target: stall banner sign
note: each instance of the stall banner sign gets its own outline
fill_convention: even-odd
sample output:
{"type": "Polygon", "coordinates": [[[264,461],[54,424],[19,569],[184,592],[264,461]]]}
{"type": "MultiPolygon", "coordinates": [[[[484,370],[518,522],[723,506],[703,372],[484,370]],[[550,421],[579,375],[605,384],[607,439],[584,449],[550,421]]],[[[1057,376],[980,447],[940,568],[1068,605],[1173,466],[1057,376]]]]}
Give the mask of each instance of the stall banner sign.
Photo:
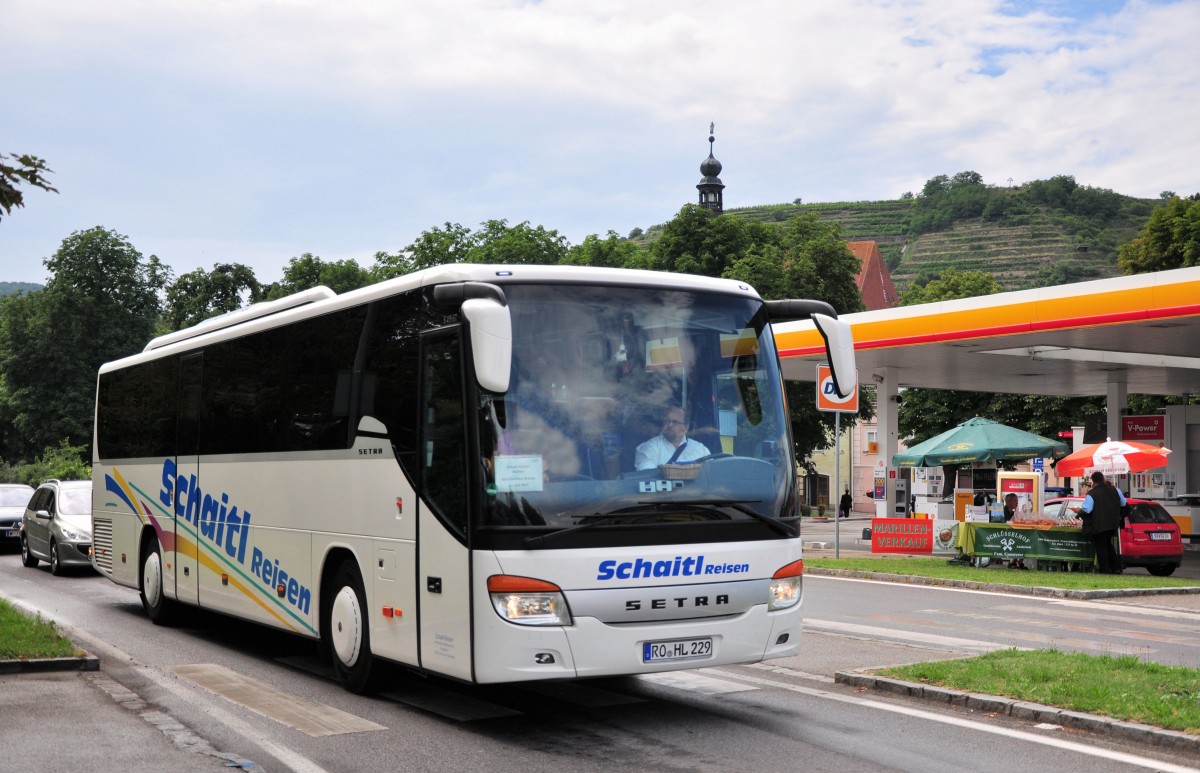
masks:
{"type": "Polygon", "coordinates": [[[1141,416],[1122,416],[1122,440],[1130,440],[1152,444],[1157,441],[1166,441],[1166,417],[1162,415],[1145,415],[1141,416]]]}
{"type": "Polygon", "coordinates": [[[934,537],[934,521],[927,519],[889,518],[875,518],[871,523],[872,553],[929,554],[933,553],[934,537]]]}
{"type": "Polygon", "coordinates": [[[1078,561],[1091,561],[1094,555],[1091,541],[1080,532],[1003,528],[977,528],[974,535],[973,555],[1006,558],[1037,558],[1049,560],[1078,561]]]}
{"type": "Polygon", "coordinates": [[[1035,490],[1033,478],[1015,478],[1003,476],[1001,480],[1001,494],[1004,495],[1008,493],[1025,494],[1030,494],[1035,490]]]}
{"type": "Polygon", "coordinates": [[[934,523],[934,549],[938,551],[949,551],[953,552],[959,524],[957,520],[936,520],[934,523]]]}
{"type": "Polygon", "coordinates": [[[1015,518],[1019,521],[1026,521],[1039,513],[1041,509],[1041,492],[1044,487],[1044,479],[1042,474],[1037,472],[1006,472],[999,472],[998,479],[999,503],[1003,509],[1005,499],[1008,494],[1015,494],[1017,499],[1017,510],[1015,518]]]}

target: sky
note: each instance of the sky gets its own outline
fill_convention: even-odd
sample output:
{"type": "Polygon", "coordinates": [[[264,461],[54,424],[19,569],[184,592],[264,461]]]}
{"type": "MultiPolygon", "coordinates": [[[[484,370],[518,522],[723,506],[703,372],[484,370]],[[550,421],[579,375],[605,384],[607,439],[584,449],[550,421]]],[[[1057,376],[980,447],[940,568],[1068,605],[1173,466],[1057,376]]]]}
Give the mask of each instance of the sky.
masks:
{"type": "Polygon", "coordinates": [[[556,230],[569,241],[663,223],[695,200],[712,121],[727,208],[778,203],[878,200],[919,192],[929,177],[971,170],[998,187],[1068,173],[1081,183],[1140,197],[1200,191],[1200,0],[540,0],[0,0],[0,37],[4,74],[0,97],[0,153],[31,153],[47,160],[57,194],[25,187],[25,206],[0,219],[0,281],[46,282],[44,262],[72,233],[98,226],[123,234],[143,256],[156,255],[178,274],[229,262],[248,264],[262,283],[278,280],[289,260],[304,253],[371,266],[376,251],[396,253],[433,227],[498,219],[556,230]]]}

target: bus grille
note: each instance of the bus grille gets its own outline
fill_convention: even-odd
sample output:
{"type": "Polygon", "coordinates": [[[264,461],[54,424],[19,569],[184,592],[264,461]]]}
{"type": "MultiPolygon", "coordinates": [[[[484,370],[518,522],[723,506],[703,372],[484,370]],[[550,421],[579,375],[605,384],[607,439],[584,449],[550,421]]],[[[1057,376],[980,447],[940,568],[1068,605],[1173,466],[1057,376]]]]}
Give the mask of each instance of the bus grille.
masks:
{"type": "Polygon", "coordinates": [[[112,555],[113,535],[112,520],[95,518],[93,525],[93,563],[96,569],[109,576],[112,576],[112,555]]]}

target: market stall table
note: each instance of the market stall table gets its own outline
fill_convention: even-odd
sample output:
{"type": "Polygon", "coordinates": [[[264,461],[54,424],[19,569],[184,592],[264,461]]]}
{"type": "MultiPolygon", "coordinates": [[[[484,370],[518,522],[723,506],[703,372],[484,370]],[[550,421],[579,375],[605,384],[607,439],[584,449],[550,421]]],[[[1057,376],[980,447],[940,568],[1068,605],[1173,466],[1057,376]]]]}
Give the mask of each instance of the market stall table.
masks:
{"type": "Polygon", "coordinates": [[[1078,527],[1019,525],[1007,523],[963,522],[958,524],[954,545],[962,556],[973,559],[982,557],[1002,559],[1032,559],[1049,564],[1050,568],[1063,568],[1087,571],[1094,562],[1094,550],[1091,542],[1078,527]]]}

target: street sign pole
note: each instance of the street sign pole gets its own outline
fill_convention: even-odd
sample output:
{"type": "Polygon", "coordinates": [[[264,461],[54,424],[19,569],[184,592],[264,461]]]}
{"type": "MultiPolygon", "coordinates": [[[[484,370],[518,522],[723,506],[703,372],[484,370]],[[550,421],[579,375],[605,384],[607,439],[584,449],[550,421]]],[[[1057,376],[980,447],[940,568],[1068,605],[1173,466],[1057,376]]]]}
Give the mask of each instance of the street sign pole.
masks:
{"type": "MultiPolygon", "coordinates": [[[[835,412],[835,458],[834,485],[830,502],[836,501],[840,504],[841,489],[840,474],[840,417],[842,412],[858,413],[857,370],[854,374],[854,387],[849,397],[843,398],[839,396],[834,388],[831,376],[831,369],[826,365],[817,365],[817,410],[835,412]],[[839,498],[833,501],[833,495],[839,498]]],[[[839,508],[835,508],[835,558],[840,558],[840,517],[839,508]]]]}
{"type": "Polygon", "coordinates": [[[841,412],[835,412],[835,468],[833,496],[838,496],[839,506],[835,511],[835,559],[840,558],[840,523],[841,519],[840,506],[840,493],[841,489],[840,478],[840,420],[841,412]]]}

